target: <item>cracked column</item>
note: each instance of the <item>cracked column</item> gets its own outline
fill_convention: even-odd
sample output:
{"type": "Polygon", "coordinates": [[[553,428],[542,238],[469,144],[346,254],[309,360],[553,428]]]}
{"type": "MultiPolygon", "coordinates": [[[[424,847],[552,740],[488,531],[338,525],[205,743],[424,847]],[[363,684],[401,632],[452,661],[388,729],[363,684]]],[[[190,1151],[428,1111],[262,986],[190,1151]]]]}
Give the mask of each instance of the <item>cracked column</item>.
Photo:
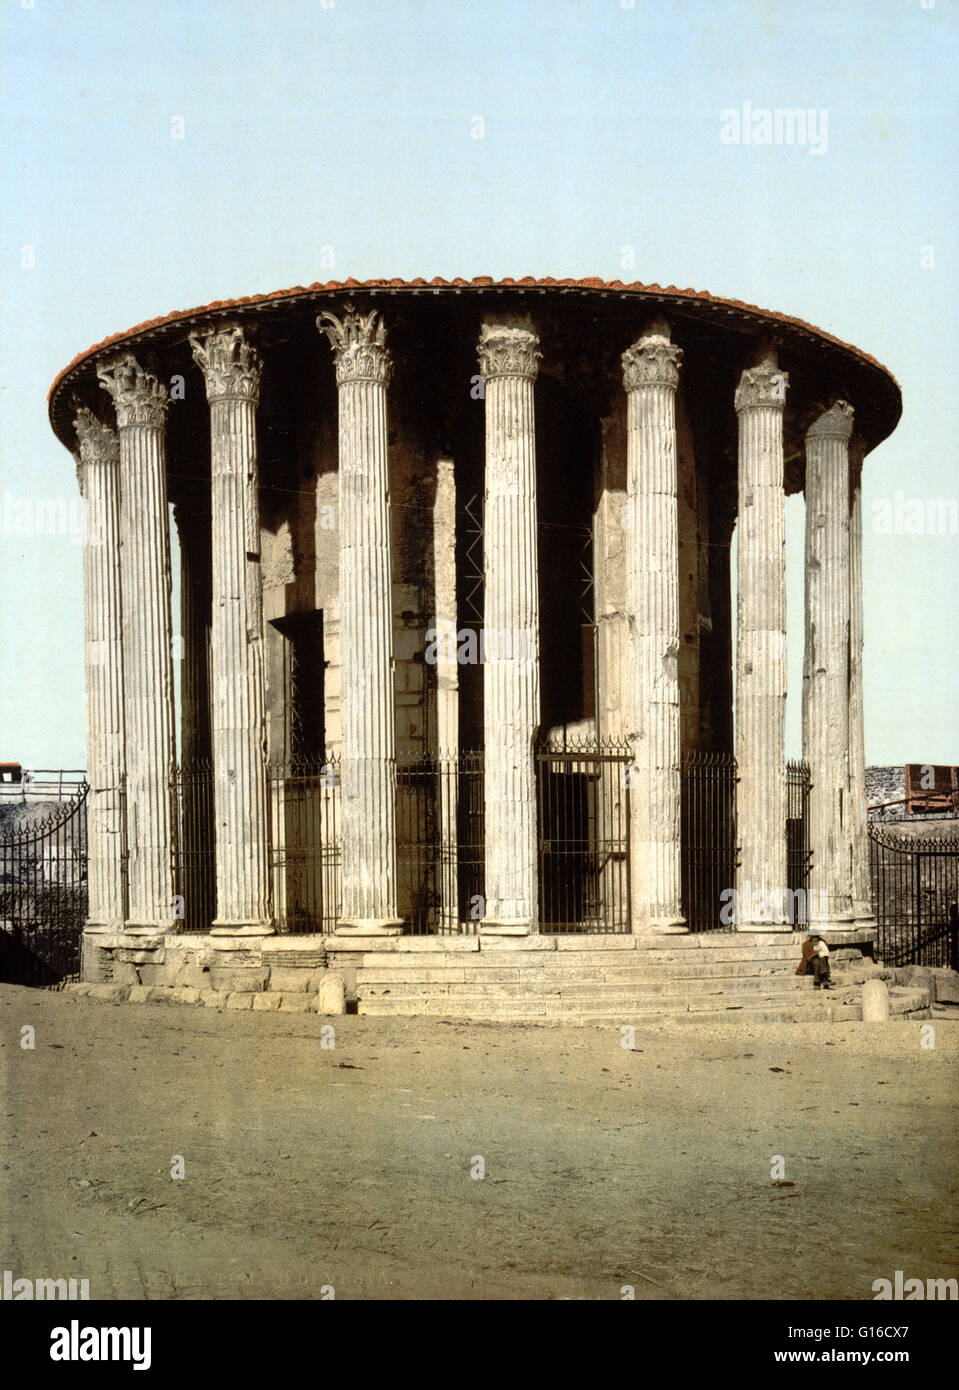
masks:
{"type": "Polygon", "coordinates": [[[853,437],[850,450],[849,554],[849,646],[849,816],[852,847],[852,911],[857,928],[876,931],[876,921],[873,909],[869,861],[868,820],[865,774],[863,679],[863,617],[861,472],[865,449],[861,438],[853,437]]]}
{"type": "Polygon", "coordinates": [[[686,930],[681,904],[679,627],[678,487],[675,401],[682,351],[670,343],[668,324],[656,322],[622,357],[627,404],[627,486],[632,524],[629,569],[629,602],[633,624],[631,735],[634,768],[631,801],[631,931],[676,934],[686,930]]]}
{"type": "Polygon", "coordinates": [[[351,305],[341,321],[328,312],[318,316],[317,326],[330,340],[335,356],[339,401],[340,630],[342,738],[342,901],[338,931],[347,935],[399,935],[403,921],[397,914],[396,787],[393,661],[391,540],[386,399],[391,367],[384,326],[374,311],[361,317],[351,305]]]}
{"type": "Polygon", "coordinates": [[[849,564],[849,443],[853,422],[853,407],[839,400],[812,424],[806,434],[805,525],[805,638],[803,684],[803,755],[810,768],[809,820],[812,857],[808,889],[817,896],[806,905],[809,917],[832,929],[851,926],[852,850],[849,811],[849,654],[850,587],[849,564]]]}
{"type": "Polygon", "coordinates": [[[121,490],[120,507],[121,587],[126,775],[126,831],[128,850],[128,898],[126,931],[136,935],[157,935],[176,929],[179,918],[174,905],[174,854],[175,824],[173,781],[175,764],[170,549],[164,441],[168,396],[162,384],[142,369],[128,353],[115,362],[97,368],[98,377],[115,404],[119,434],[121,490]]]}
{"type": "Polygon", "coordinates": [[[258,353],[249,344],[238,326],[189,337],[193,354],[204,375],[211,420],[212,600],[211,652],[216,874],[216,917],[210,930],[216,935],[257,936],[272,934],[268,833],[264,673],[256,432],[256,410],[262,366],[258,353]]]}
{"type": "Polygon", "coordinates": [[[538,337],[530,328],[483,323],[478,349],[480,370],[485,383],[484,633],[485,865],[485,911],[481,932],[515,936],[538,932],[539,911],[536,778],[534,743],[540,720],[539,625],[534,388],[540,356],[538,337]]]}
{"type": "Polygon", "coordinates": [[[784,760],[784,718],[786,691],[785,497],[782,422],[788,380],[770,353],[760,365],[743,371],[734,399],[739,423],[738,468],[739,519],[738,538],[738,601],[736,685],[737,831],[741,857],[737,877],[738,907],[735,926],[744,931],[790,930],[784,909],[787,884],[786,837],[786,790],[784,760]]]}
{"type": "Polygon", "coordinates": [[[84,505],[83,557],[87,719],[87,773],[90,790],[87,822],[89,903],[86,933],[121,932],[126,916],[122,859],[123,839],[123,783],[125,767],[119,513],[120,509],[120,448],[117,434],[85,407],[76,415],[75,426],[79,444],[78,473],[84,505]]]}

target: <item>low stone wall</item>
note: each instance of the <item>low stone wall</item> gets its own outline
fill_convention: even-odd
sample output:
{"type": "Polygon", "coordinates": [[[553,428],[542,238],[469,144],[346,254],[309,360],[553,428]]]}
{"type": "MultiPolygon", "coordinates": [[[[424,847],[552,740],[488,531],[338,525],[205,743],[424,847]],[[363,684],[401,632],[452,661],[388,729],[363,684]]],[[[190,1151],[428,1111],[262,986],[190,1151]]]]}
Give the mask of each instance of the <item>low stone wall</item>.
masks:
{"type": "Polygon", "coordinates": [[[323,937],[237,938],[187,934],[171,934],[155,940],[128,936],[86,936],[84,940],[83,982],[92,985],[111,985],[125,988],[184,989],[213,992],[221,996],[272,993],[315,993],[326,971],[327,955],[323,937]]]}

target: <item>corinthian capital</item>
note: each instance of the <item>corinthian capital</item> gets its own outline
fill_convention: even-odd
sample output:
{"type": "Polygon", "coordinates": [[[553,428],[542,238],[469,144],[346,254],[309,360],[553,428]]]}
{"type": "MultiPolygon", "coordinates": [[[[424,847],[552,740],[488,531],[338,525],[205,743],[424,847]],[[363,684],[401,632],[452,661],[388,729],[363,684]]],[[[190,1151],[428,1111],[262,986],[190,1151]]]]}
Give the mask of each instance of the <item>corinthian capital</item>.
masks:
{"type": "Polygon", "coordinates": [[[193,333],[189,339],[194,358],[204,374],[208,399],[211,402],[230,398],[258,402],[262,363],[259,353],[247,340],[238,325],[209,332],[204,339],[193,333]]]}
{"type": "Polygon", "coordinates": [[[142,369],[131,354],[126,354],[113,362],[96,367],[101,386],[110,394],[115,407],[119,429],[131,426],[164,426],[168,405],[168,395],[164,386],[154,377],[142,369]]]}
{"type": "Polygon", "coordinates": [[[103,422],[90,410],[84,407],[77,412],[74,423],[79,446],[80,460],[82,464],[93,463],[114,464],[119,462],[119,442],[116,432],[103,422]]]}
{"type": "Polygon", "coordinates": [[[386,332],[384,324],[375,311],[361,316],[352,305],[348,305],[342,321],[328,311],[320,314],[316,320],[318,330],[328,337],[335,355],[337,384],[341,385],[350,382],[366,380],[388,385],[392,368],[390,355],[386,347],[386,332]]]}
{"type": "Polygon", "coordinates": [[[775,361],[770,356],[756,367],[747,369],[743,372],[735,395],[735,409],[737,413],[749,409],[761,407],[770,407],[784,409],[788,377],[786,373],[780,371],[775,361]]]}
{"type": "Polygon", "coordinates": [[[533,331],[520,327],[484,324],[482,324],[478,351],[480,370],[485,381],[500,377],[520,377],[535,380],[542,355],[539,349],[539,338],[533,331]]]}
{"type": "Polygon", "coordinates": [[[645,335],[622,354],[623,377],[625,391],[630,392],[646,386],[664,386],[675,390],[678,384],[682,350],[671,343],[665,334],[654,333],[645,335]]]}
{"type": "Polygon", "coordinates": [[[86,470],[89,465],[119,465],[119,441],[116,432],[104,423],[90,410],[84,407],[77,412],[74,423],[80,451],[75,455],[77,462],[77,475],[82,493],[86,492],[86,470]]]}
{"type": "Polygon", "coordinates": [[[807,438],[835,438],[848,441],[852,434],[854,411],[852,406],[847,402],[841,400],[836,402],[813,422],[807,431],[807,438]]]}

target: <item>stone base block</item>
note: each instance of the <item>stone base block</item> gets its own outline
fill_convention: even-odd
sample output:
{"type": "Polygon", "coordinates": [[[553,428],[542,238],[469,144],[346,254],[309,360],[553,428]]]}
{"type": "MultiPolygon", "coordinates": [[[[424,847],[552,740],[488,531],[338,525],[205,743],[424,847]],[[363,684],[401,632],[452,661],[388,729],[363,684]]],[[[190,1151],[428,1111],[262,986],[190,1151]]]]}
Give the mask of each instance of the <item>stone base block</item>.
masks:
{"type": "Polygon", "coordinates": [[[864,983],[862,991],[862,1022],[884,1022],[888,1020],[890,1012],[889,992],[884,982],[874,978],[864,983]]]}
{"type": "Polygon", "coordinates": [[[315,991],[317,987],[317,977],[323,973],[312,970],[281,967],[273,967],[270,972],[269,985],[270,990],[282,993],[311,992],[315,991]]]}
{"type": "Polygon", "coordinates": [[[174,987],[192,987],[199,990],[210,986],[210,970],[204,970],[201,966],[192,964],[185,964],[169,968],[169,983],[174,987]]]}
{"type": "Polygon", "coordinates": [[[128,987],[140,984],[139,967],[129,964],[114,961],[112,971],[114,983],[128,987]]]}
{"type": "Polygon", "coordinates": [[[222,938],[237,938],[266,937],[271,936],[276,932],[273,924],[269,922],[252,922],[242,923],[215,921],[211,926],[210,932],[211,936],[222,938]]]}
{"type": "Polygon", "coordinates": [[[283,996],[270,992],[263,992],[252,995],[252,1007],[254,1011],[272,1011],[279,1010],[283,996]]]}
{"type": "Polygon", "coordinates": [[[338,924],[336,931],[336,937],[385,936],[389,937],[402,935],[403,925],[402,919],[368,919],[361,921],[343,921],[338,924]]]}
{"type": "Polygon", "coordinates": [[[314,1001],[312,995],[306,993],[299,992],[290,994],[278,995],[280,1012],[300,1012],[304,1013],[312,1011],[314,1007],[314,1001]]]}
{"type": "Polygon", "coordinates": [[[534,933],[529,934],[509,932],[488,931],[483,923],[479,936],[480,951],[507,949],[523,951],[556,951],[556,937],[534,933]]]}
{"type": "Polygon", "coordinates": [[[156,965],[165,963],[166,956],[162,942],[153,947],[137,949],[128,947],[118,947],[115,952],[115,960],[120,963],[125,964],[143,965],[144,964],[156,965]]]}
{"type": "Polygon", "coordinates": [[[344,977],[336,973],[329,972],[322,981],[316,996],[315,1006],[318,1013],[332,1016],[346,1014],[347,983],[344,977]]]}
{"type": "Polygon", "coordinates": [[[230,994],[251,994],[265,990],[270,973],[268,967],[234,967],[226,965],[212,967],[209,974],[209,982],[213,989],[230,994]]]}
{"type": "Polygon", "coordinates": [[[130,1003],[166,1003],[171,1002],[171,994],[169,990],[159,987],[144,985],[135,985],[130,988],[127,996],[130,1003]]]}
{"type": "Polygon", "coordinates": [[[681,917],[668,916],[659,918],[650,918],[639,934],[647,934],[656,936],[667,935],[689,935],[689,927],[685,920],[681,917]]]}
{"type": "Polygon", "coordinates": [[[507,919],[487,917],[480,922],[480,936],[502,936],[506,937],[525,936],[529,934],[535,934],[537,924],[529,919],[507,919]]]}
{"type": "Polygon", "coordinates": [[[114,983],[112,984],[91,984],[86,987],[84,992],[91,998],[111,1002],[118,1002],[125,1001],[128,997],[129,991],[128,987],[114,983]]]}

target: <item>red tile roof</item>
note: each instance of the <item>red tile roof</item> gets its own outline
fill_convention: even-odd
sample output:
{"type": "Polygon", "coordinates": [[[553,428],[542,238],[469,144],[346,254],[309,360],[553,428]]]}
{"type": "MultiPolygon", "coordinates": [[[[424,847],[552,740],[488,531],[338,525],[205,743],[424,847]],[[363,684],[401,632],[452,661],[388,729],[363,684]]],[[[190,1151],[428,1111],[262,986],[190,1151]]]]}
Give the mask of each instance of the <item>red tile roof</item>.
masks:
{"type": "Polygon", "coordinates": [[[350,278],[343,282],[331,281],[228,300],[215,301],[203,306],[173,313],[143,322],[130,329],[110,336],[80,353],[58,374],[49,391],[50,399],[62,381],[78,364],[109,346],[134,338],[140,333],[214,311],[265,305],[299,297],[334,292],[414,289],[450,290],[491,288],[596,290],[700,302],[745,313],[814,335],[824,342],[833,344],[884,372],[892,380],[891,374],[869,354],[800,319],[775,311],[769,311],[741,301],[713,296],[709,292],[637,282],[605,281],[599,278],[563,279],[526,277],[496,280],[486,275],[471,280],[434,278],[430,282],[420,277],[410,281],[395,278],[360,281],[350,278]]]}

